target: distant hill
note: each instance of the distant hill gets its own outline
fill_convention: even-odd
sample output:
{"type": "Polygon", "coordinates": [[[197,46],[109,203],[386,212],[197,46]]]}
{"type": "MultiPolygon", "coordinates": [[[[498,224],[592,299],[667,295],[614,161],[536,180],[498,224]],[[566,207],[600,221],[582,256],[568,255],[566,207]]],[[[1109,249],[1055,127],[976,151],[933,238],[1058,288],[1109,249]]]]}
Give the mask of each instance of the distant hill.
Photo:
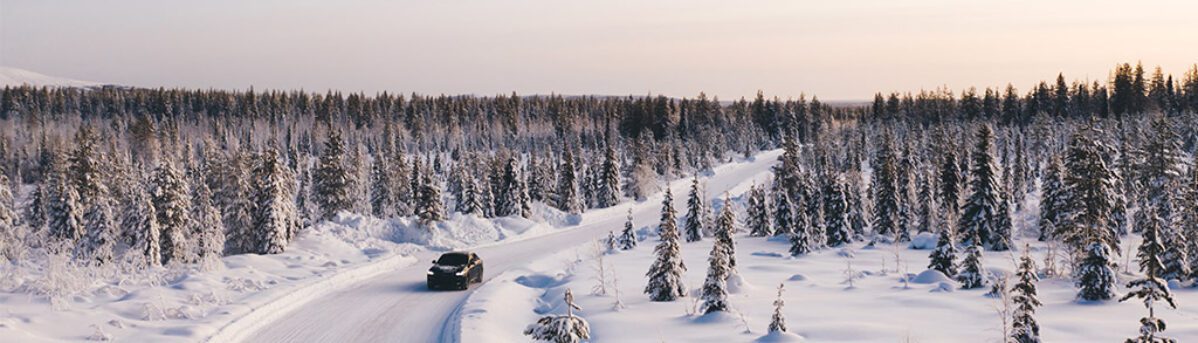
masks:
{"type": "Polygon", "coordinates": [[[22,69],[0,66],[0,87],[28,85],[38,87],[94,87],[101,86],[104,84],[95,82],[77,80],[46,75],[22,69]]]}

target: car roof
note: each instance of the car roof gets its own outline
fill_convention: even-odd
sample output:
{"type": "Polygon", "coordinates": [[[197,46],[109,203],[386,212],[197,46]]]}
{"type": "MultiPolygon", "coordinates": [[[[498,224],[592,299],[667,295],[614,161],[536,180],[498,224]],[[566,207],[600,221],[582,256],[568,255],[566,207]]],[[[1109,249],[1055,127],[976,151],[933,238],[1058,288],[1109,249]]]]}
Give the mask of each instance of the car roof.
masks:
{"type": "Polygon", "coordinates": [[[463,251],[454,251],[450,252],[447,252],[442,254],[442,256],[453,255],[463,255],[468,256],[473,254],[474,253],[463,251]]]}

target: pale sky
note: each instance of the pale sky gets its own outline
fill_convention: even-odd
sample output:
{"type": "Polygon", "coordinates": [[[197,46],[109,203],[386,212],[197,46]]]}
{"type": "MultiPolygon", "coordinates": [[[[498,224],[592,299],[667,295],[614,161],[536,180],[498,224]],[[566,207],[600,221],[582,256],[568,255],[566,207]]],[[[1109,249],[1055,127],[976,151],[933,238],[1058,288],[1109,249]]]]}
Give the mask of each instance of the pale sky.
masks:
{"type": "Polygon", "coordinates": [[[117,84],[154,87],[291,89],[462,94],[532,93],[695,96],[701,91],[727,100],[755,94],[758,89],[781,98],[816,95],[825,100],[869,100],[876,91],[1002,86],[1011,81],[1023,92],[1036,81],[1052,79],[1059,71],[1071,78],[1105,79],[1115,63],[1139,60],[1177,75],[1198,61],[1198,2],[1191,0],[1146,1],[1042,0],[990,1],[944,0],[893,1],[719,0],[615,0],[595,1],[539,0],[470,1],[462,0],[253,0],[0,0],[0,64],[50,75],[117,84]]]}

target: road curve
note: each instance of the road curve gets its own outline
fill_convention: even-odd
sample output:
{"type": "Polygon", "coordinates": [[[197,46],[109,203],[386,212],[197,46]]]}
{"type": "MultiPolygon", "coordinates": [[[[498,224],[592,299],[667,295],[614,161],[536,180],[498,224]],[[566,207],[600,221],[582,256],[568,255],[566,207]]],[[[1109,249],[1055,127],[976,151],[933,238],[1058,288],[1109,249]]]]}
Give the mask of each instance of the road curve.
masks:
{"type": "MultiPolygon", "coordinates": [[[[418,263],[398,269],[392,273],[363,282],[312,301],[285,315],[280,320],[266,324],[253,333],[246,342],[457,342],[458,329],[456,320],[457,310],[478,285],[466,291],[429,291],[425,285],[425,271],[438,252],[417,253],[418,263]]],[[[623,229],[625,208],[632,208],[635,222],[639,225],[648,225],[656,222],[660,207],[659,200],[625,205],[617,208],[594,211],[585,215],[581,225],[543,236],[481,247],[474,249],[484,260],[486,275],[484,282],[512,268],[606,235],[608,231],[623,229]]],[[[709,196],[718,196],[743,184],[747,178],[766,172],[776,159],[778,150],[759,154],[755,161],[720,166],[707,182],[709,196]]],[[[689,182],[674,182],[675,208],[683,210],[689,182]]]]}

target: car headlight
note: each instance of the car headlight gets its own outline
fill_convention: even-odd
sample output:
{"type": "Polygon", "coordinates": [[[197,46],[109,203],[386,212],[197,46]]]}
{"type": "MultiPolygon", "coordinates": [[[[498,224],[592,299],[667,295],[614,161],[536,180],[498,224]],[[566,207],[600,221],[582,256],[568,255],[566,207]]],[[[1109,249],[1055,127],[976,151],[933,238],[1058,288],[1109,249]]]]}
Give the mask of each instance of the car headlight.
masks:
{"type": "Polygon", "coordinates": [[[431,271],[427,271],[427,275],[434,275],[434,272],[430,270],[431,271]]]}
{"type": "Polygon", "coordinates": [[[465,275],[467,271],[464,269],[454,274],[457,276],[463,276],[465,275]]]}

